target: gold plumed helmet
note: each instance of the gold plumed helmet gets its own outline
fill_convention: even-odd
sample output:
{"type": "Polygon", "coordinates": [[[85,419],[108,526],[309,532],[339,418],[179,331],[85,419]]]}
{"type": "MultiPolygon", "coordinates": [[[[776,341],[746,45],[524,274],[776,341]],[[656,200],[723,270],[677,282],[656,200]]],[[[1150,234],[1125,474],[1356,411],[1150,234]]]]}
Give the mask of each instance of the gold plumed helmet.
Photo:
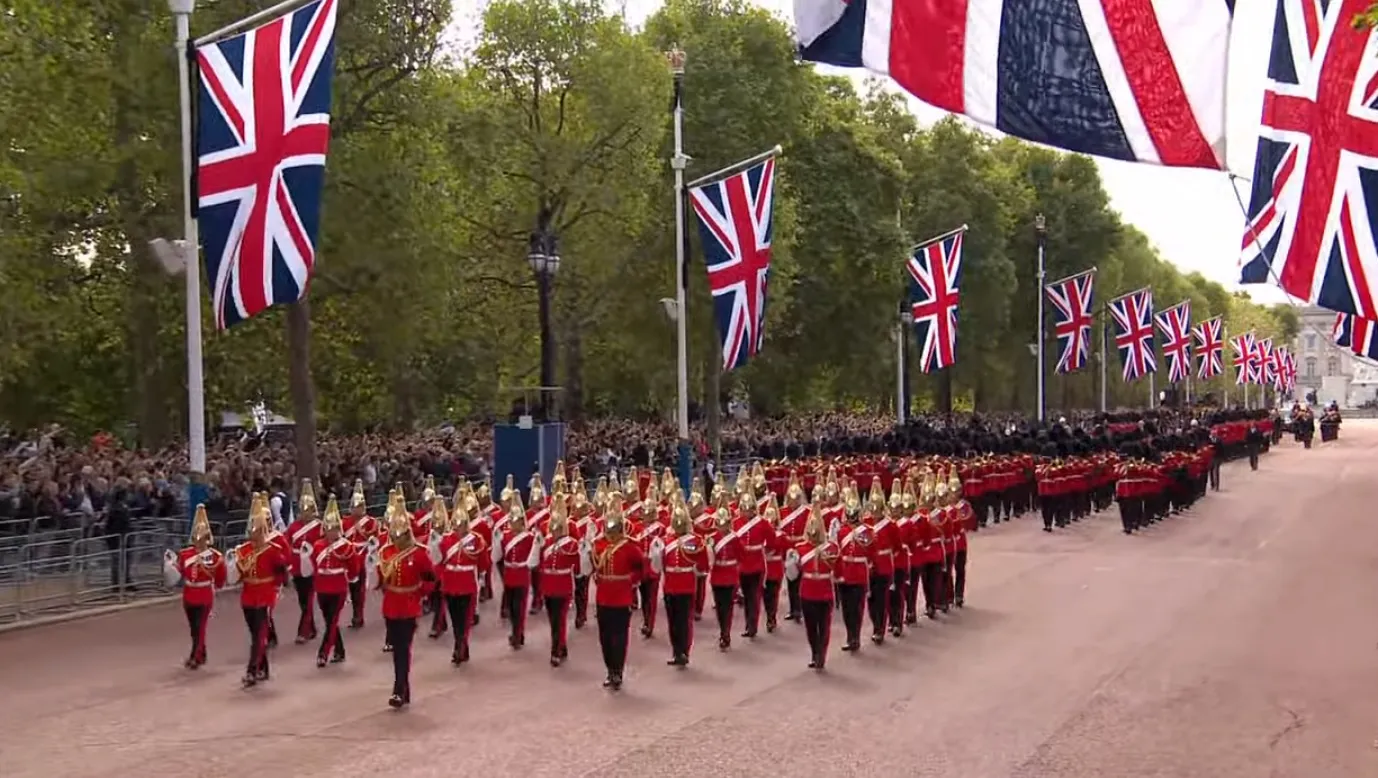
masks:
{"type": "Polygon", "coordinates": [[[837,479],[835,470],[830,468],[825,485],[825,495],[828,500],[835,500],[842,497],[842,491],[839,483],[837,479]]]}
{"type": "Polygon", "coordinates": [[[525,522],[526,514],[519,491],[514,490],[508,499],[507,504],[508,513],[516,519],[521,519],[521,527],[525,527],[525,522]]]}
{"type": "Polygon", "coordinates": [[[356,479],[350,501],[350,506],[351,510],[367,507],[363,481],[362,479],[356,479]]]}
{"type": "Polygon", "coordinates": [[[453,526],[450,513],[447,509],[445,501],[441,495],[437,493],[432,497],[431,512],[431,522],[436,532],[448,532],[453,526]]]}
{"type": "Polygon", "coordinates": [[[775,495],[773,493],[768,496],[768,501],[763,513],[764,520],[773,528],[778,528],[781,519],[775,495]]]}
{"type": "Polygon", "coordinates": [[[739,495],[748,490],[751,480],[750,472],[748,468],[742,466],[738,471],[734,486],[734,492],[739,495]]]}
{"type": "Polygon", "coordinates": [[[538,470],[531,475],[528,484],[528,499],[534,507],[544,502],[546,495],[540,472],[538,470]]]}
{"type": "Polygon", "coordinates": [[[737,505],[738,511],[743,514],[749,516],[753,515],[757,512],[758,502],[752,489],[749,485],[746,489],[738,494],[737,505]]]}
{"type": "Polygon", "coordinates": [[[552,477],[551,486],[552,492],[561,491],[568,488],[568,483],[565,468],[564,460],[558,460],[554,469],[552,477]]]}
{"type": "Polygon", "coordinates": [[[566,504],[567,498],[562,494],[558,494],[552,498],[550,509],[550,518],[548,526],[548,532],[552,537],[559,538],[568,535],[568,514],[566,504]]]}
{"type": "Polygon", "coordinates": [[[786,500],[792,507],[797,507],[803,504],[806,499],[803,487],[800,480],[798,470],[792,471],[788,487],[786,493],[786,500]]]}
{"type": "Polygon", "coordinates": [[[955,467],[949,471],[947,486],[949,498],[955,501],[962,497],[963,489],[961,480],[955,467]]]}
{"type": "Polygon", "coordinates": [[[604,533],[609,539],[618,540],[625,534],[625,518],[623,512],[621,495],[617,493],[610,494],[604,517],[604,533]]]}
{"type": "Polygon", "coordinates": [[[342,531],[343,526],[338,504],[336,497],[332,493],[328,498],[326,508],[321,520],[321,528],[323,533],[338,533],[342,531]]]}
{"type": "Polygon", "coordinates": [[[654,479],[647,486],[646,494],[644,500],[647,505],[653,508],[661,502],[662,496],[658,485],[654,479]]]}
{"type": "Polygon", "coordinates": [[[767,479],[764,468],[761,462],[757,461],[753,466],[751,476],[751,485],[756,492],[763,492],[767,484],[767,479]]]}
{"type": "Polygon", "coordinates": [[[258,544],[266,543],[271,533],[271,513],[269,509],[268,500],[265,494],[255,492],[252,497],[249,512],[249,538],[258,544]]]}
{"type": "Polygon", "coordinates": [[[843,492],[843,501],[846,514],[850,517],[854,517],[859,516],[862,507],[856,487],[854,483],[848,483],[843,492]]]}
{"type": "Polygon", "coordinates": [[[662,495],[667,496],[673,492],[678,490],[678,482],[669,467],[663,469],[659,488],[662,495]]]}
{"type": "Polygon", "coordinates": [[[948,493],[948,483],[941,470],[935,474],[934,483],[933,497],[935,505],[941,505],[945,503],[948,493]]]}
{"type": "Polygon", "coordinates": [[[623,495],[635,502],[640,500],[641,493],[637,468],[633,466],[628,471],[623,487],[623,495]]]}
{"type": "Polygon", "coordinates": [[[467,494],[458,501],[451,515],[451,530],[461,536],[467,534],[470,530],[470,523],[473,517],[477,515],[479,507],[476,497],[472,494],[467,494]]]}
{"type": "Polygon", "coordinates": [[[715,525],[718,529],[726,531],[732,529],[732,520],[729,512],[725,507],[721,507],[716,510],[714,518],[715,525]]]}
{"type": "Polygon", "coordinates": [[[303,479],[299,499],[299,513],[305,516],[313,516],[318,514],[318,506],[311,479],[303,479]]]}
{"type": "Polygon", "coordinates": [[[874,511],[878,511],[884,508],[886,504],[886,500],[883,487],[879,477],[874,477],[872,481],[868,495],[868,501],[870,509],[874,511]]]}
{"type": "Polygon", "coordinates": [[[514,484],[514,476],[509,473],[506,479],[506,484],[500,494],[500,498],[501,502],[504,506],[508,504],[512,494],[517,491],[514,484]]]}
{"type": "Polygon", "coordinates": [[[412,530],[411,520],[405,508],[404,499],[400,490],[394,489],[389,496],[389,501],[385,516],[390,541],[396,548],[405,549],[414,544],[415,540],[412,530]]]}
{"type": "Polygon", "coordinates": [[[491,487],[486,477],[474,490],[474,496],[481,506],[485,501],[491,501],[491,487]]]}
{"type": "Polygon", "coordinates": [[[901,507],[911,511],[917,507],[918,503],[918,499],[916,495],[914,483],[912,479],[906,478],[904,482],[901,507]]]}
{"type": "Polygon", "coordinates": [[[425,479],[423,488],[419,501],[423,504],[431,502],[437,493],[435,485],[435,481],[433,476],[428,475],[425,479]]]}
{"type": "Polygon", "coordinates": [[[815,502],[810,509],[809,517],[806,522],[804,530],[805,538],[810,542],[816,544],[823,543],[826,539],[826,530],[823,519],[823,511],[822,507],[819,503],[815,502]]]}
{"type": "Polygon", "coordinates": [[[205,504],[198,504],[193,521],[190,539],[193,546],[201,551],[213,545],[214,539],[205,504]]]}
{"type": "Polygon", "coordinates": [[[672,533],[677,536],[683,536],[692,533],[692,524],[687,506],[683,504],[678,504],[673,508],[671,517],[670,528],[672,533]]]}

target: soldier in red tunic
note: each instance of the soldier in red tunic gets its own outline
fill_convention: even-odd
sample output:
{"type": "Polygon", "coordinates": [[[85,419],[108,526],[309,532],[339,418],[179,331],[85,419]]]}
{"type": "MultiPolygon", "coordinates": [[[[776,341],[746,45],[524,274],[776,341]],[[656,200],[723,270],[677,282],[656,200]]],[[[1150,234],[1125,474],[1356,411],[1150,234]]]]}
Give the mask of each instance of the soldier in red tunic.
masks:
{"type": "Polygon", "coordinates": [[[963,485],[956,469],[951,469],[948,476],[948,496],[953,536],[953,553],[952,564],[954,585],[953,592],[953,605],[963,609],[966,584],[966,572],[968,557],[968,529],[972,524],[974,517],[970,504],[963,496],[963,485]]]}
{"type": "Polygon", "coordinates": [[[350,516],[345,519],[343,535],[352,545],[361,562],[360,566],[348,581],[348,589],[351,612],[350,629],[358,629],[363,627],[367,592],[367,571],[363,569],[362,562],[370,551],[378,547],[380,530],[378,521],[367,513],[367,506],[362,480],[356,480],[350,502],[350,516]]]}
{"type": "Polygon", "coordinates": [[[870,548],[874,541],[874,535],[871,529],[862,523],[860,500],[853,487],[849,486],[843,499],[844,521],[836,526],[835,541],[839,547],[840,557],[836,568],[837,594],[840,601],[847,641],[843,647],[844,651],[854,652],[860,649],[860,637],[864,612],[865,593],[870,581],[870,548]]]}
{"type": "Polygon", "coordinates": [[[471,628],[479,622],[476,610],[481,588],[481,577],[489,569],[491,558],[487,542],[481,534],[473,529],[472,516],[481,514],[476,496],[462,491],[456,498],[456,507],[446,531],[439,540],[436,567],[445,608],[454,627],[454,646],[451,663],[457,667],[469,660],[469,639],[471,628]]]}
{"type": "Polygon", "coordinates": [[[715,613],[719,628],[719,649],[725,651],[731,647],[731,632],[735,606],[734,599],[739,583],[740,542],[733,529],[733,523],[727,507],[718,507],[714,515],[715,519],[714,533],[708,538],[711,557],[711,568],[708,582],[712,592],[715,613]]]}
{"type": "MultiPolygon", "coordinates": [[[[592,541],[598,530],[595,512],[576,469],[573,481],[574,489],[570,513],[570,534],[580,543],[585,558],[589,558],[592,541]]],[[[575,629],[582,629],[587,621],[590,567],[581,566],[576,571],[573,605],[575,629]]]]}
{"type": "MultiPolygon", "coordinates": [[[[758,510],[759,501],[748,486],[740,495],[733,531],[737,539],[739,555],[738,568],[738,580],[744,604],[745,630],[741,636],[752,640],[756,636],[760,615],[766,566],[766,549],[775,534],[774,529],[768,525],[758,510]]],[[[761,482],[765,481],[763,471],[760,475],[761,482]]]]}
{"type": "Polygon", "coordinates": [[[394,684],[388,703],[394,710],[410,703],[410,686],[409,679],[412,655],[412,645],[421,611],[422,600],[427,595],[435,580],[434,568],[428,555],[416,542],[412,533],[412,524],[404,506],[400,492],[394,491],[390,498],[386,519],[389,532],[389,543],[380,550],[377,568],[377,577],[383,593],[382,611],[386,626],[387,642],[393,648],[394,684]]]}
{"type": "Polygon", "coordinates": [[[293,587],[296,593],[300,611],[299,623],[295,643],[300,644],[316,639],[317,634],[314,618],[315,596],[313,569],[311,561],[314,545],[321,536],[321,526],[319,510],[310,478],[302,481],[298,512],[286,530],[287,547],[290,551],[289,561],[293,587]]]}
{"type": "Polygon", "coordinates": [[[542,596],[551,632],[551,665],[558,668],[568,657],[568,614],[574,597],[576,572],[589,564],[579,541],[571,535],[567,512],[567,496],[562,492],[557,492],[552,499],[541,547],[542,596]]]}
{"type": "Polygon", "coordinates": [[[217,590],[225,586],[227,573],[224,555],[213,547],[214,540],[204,504],[198,506],[194,518],[189,546],[174,554],[169,550],[165,555],[165,571],[169,585],[175,585],[179,579],[182,583],[182,600],[191,636],[191,652],[185,663],[186,669],[195,669],[207,662],[206,631],[217,590]]]}
{"type": "Polygon", "coordinates": [[[862,516],[862,522],[872,530],[872,541],[867,549],[870,560],[867,606],[873,628],[872,641],[878,645],[884,642],[888,626],[889,604],[889,591],[893,585],[894,563],[897,541],[896,530],[887,505],[880,479],[876,478],[872,482],[867,506],[862,516]]]}
{"type": "Polygon", "coordinates": [[[603,536],[596,541],[593,548],[594,583],[596,596],[596,617],[601,648],[608,674],[603,686],[614,691],[620,690],[627,657],[633,593],[647,567],[647,561],[636,543],[630,541],[626,536],[620,495],[613,495],[604,524],[603,536]]]}
{"type": "MultiPolygon", "coordinates": [[[[707,544],[694,531],[687,505],[680,499],[674,499],[670,527],[670,539],[651,558],[651,566],[660,572],[672,657],[666,664],[682,667],[688,665],[693,640],[692,613],[698,583],[710,571],[710,555],[707,544]]],[[[680,493],[675,490],[674,495],[679,498],[680,493]]]]}
{"type": "Polygon", "coordinates": [[[771,491],[762,514],[764,522],[770,531],[765,544],[765,574],[763,588],[762,605],[766,620],[766,631],[773,634],[778,626],[779,597],[785,572],[784,563],[785,554],[793,545],[780,531],[781,521],[776,495],[771,491]]]}
{"type": "MultiPolygon", "coordinates": [[[[810,514],[810,509],[796,470],[791,476],[786,492],[786,506],[778,531],[782,543],[786,549],[792,549],[804,540],[804,533],[810,514]]],[[[797,577],[791,579],[787,577],[786,586],[788,605],[787,621],[799,621],[802,617],[800,594],[801,579],[797,577]]]]}
{"type": "MultiPolygon", "coordinates": [[[[663,547],[668,526],[662,515],[659,488],[653,479],[648,483],[642,510],[643,519],[638,526],[630,528],[634,535],[633,539],[646,557],[650,558],[658,549],[663,547]]],[[[643,622],[640,631],[642,638],[649,639],[653,634],[657,618],[661,585],[661,574],[652,567],[646,570],[638,586],[638,599],[643,622]]]]}
{"type": "Polygon", "coordinates": [[[331,494],[321,524],[322,538],[316,541],[312,553],[312,562],[316,595],[323,616],[324,634],[318,653],[317,667],[325,667],[328,662],[338,663],[345,661],[345,648],[339,625],[351,581],[362,578],[364,553],[343,536],[341,518],[336,498],[331,494]]]}
{"type": "Polygon", "coordinates": [[[503,585],[501,612],[505,614],[511,629],[509,644],[514,650],[524,646],[524,632],[532,570],[539,564],[540,548],[539,538],[527,528],[525,511],[522,506],[520,495],[514,490],[509,499],[509,510],[507,520],[495,542],[492,551],[493,562],[501,565],[503,585]]]}
{"type": "Polygon", "coordinates": [[[823,522],[823,507],[820,502],[815,502],[810,511],[803,538],[788,551],[785,564],[787,576],[799,582],[802,616],[811,653],[810,668],[821,671],[825,667],[830,636],[834,596],[834,577],[842,552],[836,543],[828,539],[823,522]]]}
{"type": "MultiPolygon", "coordinates": [[[[693,531],[706,546],[710,546],[715,529],[715,511],[708,505],[701,479],[695,479],[688,506],[693,531]]],[[[703,571],[697,577],[693,608],[693,620],[700,622],[707,599],[709,571],[703,571]]],[[[721,488],[715,485],[715,491],[721,488]]]]}
{"type": "Polygon", "coordinates": [[[241,585],[240,599],[250,637],[250,655],[243,684],[246,689],[269,679],[268,642],[269,614],[276,602],[279,591],[289,576],[289,559],[281,546],[270,539],[271,529],[267,495],[257,492],[252,499],[249,515],[250,525],[250,538],[234,549],[232,573],[241,585]]]}

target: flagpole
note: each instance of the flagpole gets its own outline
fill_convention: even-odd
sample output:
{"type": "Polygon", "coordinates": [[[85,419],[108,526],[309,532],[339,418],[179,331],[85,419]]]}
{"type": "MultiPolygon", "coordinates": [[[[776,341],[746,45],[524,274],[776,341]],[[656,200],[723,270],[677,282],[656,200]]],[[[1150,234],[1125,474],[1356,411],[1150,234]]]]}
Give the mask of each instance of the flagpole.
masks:
{"type": "Polygon", "coordinates": [[[897,354],[896,369],[897,367],[896,386],[897,421],[899,426],[905,425],[907,421],[907,408],[905,402],[905,385],[906,335],[906,318],[908,314],[906,310],[905,301],[901,300],[899,308],[899,316],[896,326],[895,335],[897,354]]]}
{"type": "Polygon", "coordinates": [[[1100,348],[1101,361],[1100,370],[1100,413],[1107,413],[1108,397],[1108,331],[1109,323],[1106,318],[1102,317],[1101,327],[1102,333],[1100,348]]]}
{"type": "MultiPolygon", "coordinates": [[[[294,7],[307,4],[312,0],[283,0],[283,1],[198,38],[193,42],[197,46],[202,46],[233,34],[253,26],[266,19],[283,15],[294,7]]],[[[179,0],[169,0],[175,4],[179,0]]]]}
{"type": "Polygon", "coordinates": [[[732,164],[714,172],[693,180],[687,184],[688,188],[695,188],[718,180],[755,165],[782,152],[782,146],[778,144],[771,149],[744,160],[732,164]]]}
{"type": "MultiPolygon", "coordinates": [[[[688,495],[692,478],[691,449],[688,415],[688,377],[685,231],[684,196],[685,191],[684,174],[689,158],[683,153],[683,123],[682,90],[685,60],[685,54],[676,45],[666,56],[670,66],[674,82],[674,101],[673,120],[674,146],[671,164],[674,174],[676,242],[676,298],[677,368],[678,474],[682,490],[688,495]]],[[[718,402],[716,397],[710,401],[718,402]]]]}
{"type": "Polygon", "coordinates": [[[1149,372],[1149,401],[1148,408],[1151,409],[1156,408],[1157,393],[1156,392],[1156,372],[1149,372]]]}
{"type": "Polygon", "coordinates": [[[184,262],[188,404],[188,450],[190,478],[189,505],[194,511],[196,503],[204,501],[204,487],[201,482],[206,466],[204,388],[201,322],[199,244],[198,226],[193,211],[193,135],[191,105],[189,22],[196,0],[169,0],[169,8],[175,18],[175,43],[178,63],[182,158],[184,237],[180,252],[184,262]]]}
{"type": "Polygon", "coordinates": [[[1044,327],[1045,265],[1046,223],[1044,215],[1040,213],[1035,216],[1035,227],[1037,243],[1037,282],[1036,286],[1037,304],[1036,352],[1037,366],[1037,419],[1040,423],[1045,421],[1046,411],[1045,393],[1046,389],[1044,345],[1045,336],[1044,327]]]}

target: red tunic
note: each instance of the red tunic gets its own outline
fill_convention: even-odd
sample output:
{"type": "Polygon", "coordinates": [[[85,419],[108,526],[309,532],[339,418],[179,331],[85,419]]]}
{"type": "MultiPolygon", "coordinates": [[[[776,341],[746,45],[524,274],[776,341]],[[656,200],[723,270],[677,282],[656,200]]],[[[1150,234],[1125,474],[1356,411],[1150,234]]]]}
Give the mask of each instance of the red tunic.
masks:
{"type": "Polygon", "coordinates": [[[785,555],[794,545],[786,536],[773,529],[771,535],[766,544],[765,551],[766,562],[765,579],[769,581],[782,581],[786,572],[784,563],[785,555]]]}
{"type": "Polygon", "coordinates": [[[728,531],[717,531],[709,539],[713,553],[709,581],[711,586],[737,586],[740,580],[740,543],[735,533],[728,531]]]}
{"type": "Polygon", "coordinates": [[[176,566],[183,579],[182,597],[184,604],[192,606],[208,606],[213,604],[216,590],[225,587],[227,569],[224,555],[216,549],[208,548],[204,555],[193,546],[181,550],[178,555],[176,566]]]}
{"type": "Polygon", "coordinates": [[[640,582],[647,567],[646,560],[638,545],[624,537],[614,541],[602,536],[594,544],[594,582],[596,593],[596,605],[606,607],[631,607],[633,600],[633,592],[640,582]]]}
{"type": "Polygon", "coordinates": [[[312,553],[312,564],[314,568],[314,587],[317,594],[347,594],[350,580],[356,580],[364,565],[363,552],[359,551],[353,543],[342,537],[333,542],[320,538],[315,542],[312,553]]]}
{"type": "Polygon", "coordinates": [[[433,565],[423,546],[413,545],[403,551],[390,543],[379,551],[378,577],[383,594],[382,614],[385,619],[412,619],[420,617],[422,600],[429,592],[435,577],[433,565]]]}
{"type": "Polygon", "coordinates": [[[843,524],[839,530],[837,543],[840,554],[835,570],[838,579],[841,583],[863,585],[869,583],[870,567],[870,559],[866,548],[859,541],[858,531],[864,529],[862,525],[843,524]]]}
{"type": "Polygon", "coordinates": [[[479,591],[479,576],[488,571],[491,561],[488,544],[478,532],[473,529],[462,537],[456,532],[446,533],[440,540],[440,560],[438,572],[442,594],[451,596],[474,595],[479,591]]]}
{"type": "Polygon", "coordinates": [[[738,540],[740,555],[738,569],[740,575],[764,574],[766,567],[766,547],[773,539],[775,532],[758,512],[749,518],[739,516],[734,523],[734,533],[738,540]]]}
{"type": "Polygon", "coordinates": [[[882,576],[893,576],[895,565],[895,553],[899,542],[897,530],[893,521],[888,517],[871,515],[866,517],[868,526],[870,526],[873,534],[873,542],[869,545],[868,553],[871,563],[871,569],[874,574],[882,576]]]}
{"type": "Polygon", "coordinates": [[[431,505],[424,504],[413,513],[411,521],[413,535],[416,543],[423,546],[428,544],[431,531],[431,505]]]}
{"type": "Polygon", "coordinates": [[[309,549],[314,548],[316,541],[320,539],[322,535],[319,519],[313,519],[308,521],[298,518],[289,525],[286,531],[287,548],[290,552],[288,558],[292,576],[297,577],[302,577],[300,548],[304,545],[309,549]]]}
{"type": "Polygon", "coordinates": [[[517,532],[509,525],[503,529],[500,538],[500,545],[495,545],[493,551],[495,561],[500,558],[503,563],[502,574],[504,587],[524,587],[530,585],[531,571],[539,562],[539,544],[536,535],[528,530],[517,532]]]}
{"type": "Polygon", "coordinates": [[[695,534],[691,533],[669,539],[663,552],[663,565],[662,582],[663,592],[667,595],[691,595],[696,592],[697,578],[709,574],[711,563],[707,543],[695,534]]]}
{"type": "Polygon", "coordinates": [[[278,543],[270,542],[256,550],[252,541],[245,541],[234,550],[233,561],[237,567],[241,588],[241,606],[247,608],[272,608],[276,603],[279,590],[285,581],[289,568],[287,556],[278,543]]]}
{"type": "MultiPolygon", "coordinates": [[[[635,540],[643,555],[648,557],[656,540],[664,542],[668,527],[655,518],[646,522],[638,529],[635,540]]],[[[649,565],[645,571],[645,578],[656,578],[660,576],[649,565]]]]}
{"type": "Polygon", "coordinates": [[[795,545],[794,550],[798,557],[799,578],[800,582],[799,593],[802,600],[831,602],[834,597],[834,584],[836,568],[840,561],[841,551],[838,544],[828,541],[815,545],[806,541],[795,545]]]}
{"type": "Polygon", "coordinates": [[[560,538],[551,540],[542,546],[540,566],[541,573],[540,584],[541,595],[546,597],[565,598],[573,597],[575,576],[580,567],[581,557],[579,541],[568,535],[560,538]]]}
{"type": "Polygon", "coordinates": [[[344,530],[343,535],[362,553],[366,552],[369,541],[379,535],[380,529],[378,520],[366,513],[363,517],[356,519],[352,516],[344,518],[343,525],[344,530]]]}
{"type": "Polygon", "coordinates": [[[783,508],[782,513],[782,519],[779,526],[778,533],[788,541],[791,547],[803,541],[805,527],[809,518],[810,510],[808,504],[792,508],[783,508]]]}

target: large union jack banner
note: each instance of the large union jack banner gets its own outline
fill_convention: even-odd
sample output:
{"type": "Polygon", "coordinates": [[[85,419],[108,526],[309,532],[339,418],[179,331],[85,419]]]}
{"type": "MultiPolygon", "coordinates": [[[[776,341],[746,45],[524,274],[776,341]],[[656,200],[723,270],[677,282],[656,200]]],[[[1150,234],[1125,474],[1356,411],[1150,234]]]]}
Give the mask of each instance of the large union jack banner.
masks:
{"type": "Polygon", "coordinates": [[[1165,336],[1162,349],[1169,368],[1169,382],[1177,382],[1185,380],[1190,376],[1191,358],[1191,346],[1190,301],[1184,301],[1158,313],[1155,318],[1158,329],[1165,336]]]}
{"type": "Polygon", "coordinates": [[[1274,362],[1275,352],[1271,338],[1265,338],[1256,340],[1256,373],[1253,381],[1262,386],[1268,386],[1273,385],[1275,376],[1275,367],[1274,362]]]}
{"type": "Polygon", "coordinates": [[[1223,374],[1223,321],[1221,315],[1199,322],[1193,332],[1196,343],[1196,357],[1198,361],[1197,377],[1205,381],[1223,374]]]}
{"type": "Polygon", "coordinates": [[[906,265],[910,280],[911,308],[921,353],[920,366],[924,374],[949,367],[955,363],[957,317],[960,300],[960,285],[964,230],[958,230],[950,235],[922,244],[915,249],[906,265]]]}
{"type": "Polygon", "coordinates": [[[1059,344],[1060,351],[1056,367],[1056,373],[1065,374],[1082,369],[1089,358],[1091,333],[1093,321],[1093,305],[1094,283],[1096,268],[1045,285],[1045,291],[1055,311],[1055,322],[1054,331],[1059,344]]]}
{"type": "Polygon", "coordinates": [[[1108,305],[1115,331],[1115,342],[1123,366],[1122,375],[1124,381],[1129,382],[1137,380],[1147,374],[1156,372],[1155,341],[1153,329],[1153,302],[1151,289],[1144,288],[1112,300],[1108,305]]]}
{"type": "Polygon", "coordinates": [[[1357,355],[1372,359],[1378,359],[1378,324],[1371,320],[1344,313],[1338,313],[1333,328],[1333,337],[1335,343],[1357,355]]]}
{"type": "Polygon", "coordinates": [[[749,168],[720,180],[690,189],[690,200],[699,225],[710,289],[713,294],[717,329],[721,343],[723,368],[728,371],[743,366],[761,350],[764,339],[765,313],[772,249],[775,160],[772,156],[749,168]]]}
{"type": "Polygon", "coordinates": [[[337,0],[317,0],[249,31],[198,48],[196,53],[201,86],[197,129],[199,225],[205,248],[217,327],[223,329],[250,318],[273,305],[292,303],[305,296],[316,260],[316,244],[328,141],[337,0]]]}
{"type": "Polygon", "coordinates": [[[1231,344],[1235,354],[1231,365],[1236,369],[1235,381],[1236,385],[1246,385],[1249,381],[1249,363],[1254,352],[1254,337],[1252,333],[1245,333],[1231,339],[1231,344]]]}
{"type": "Polygon", "coordinates": [[[1378,92],[1374,79],[1378,64],[1372,52],[1376,33],[1354,28],[1353,19],[1370,5],[1370,0],[1277,0],[1270,61],[1268,66],[1260,132],[1241,261],[1243,283],[1277,282],[1292,296],[1334,310],[1378,319],[1378,252],[1375,248],[1374,206],[1378,203],[1378,92]]]}

